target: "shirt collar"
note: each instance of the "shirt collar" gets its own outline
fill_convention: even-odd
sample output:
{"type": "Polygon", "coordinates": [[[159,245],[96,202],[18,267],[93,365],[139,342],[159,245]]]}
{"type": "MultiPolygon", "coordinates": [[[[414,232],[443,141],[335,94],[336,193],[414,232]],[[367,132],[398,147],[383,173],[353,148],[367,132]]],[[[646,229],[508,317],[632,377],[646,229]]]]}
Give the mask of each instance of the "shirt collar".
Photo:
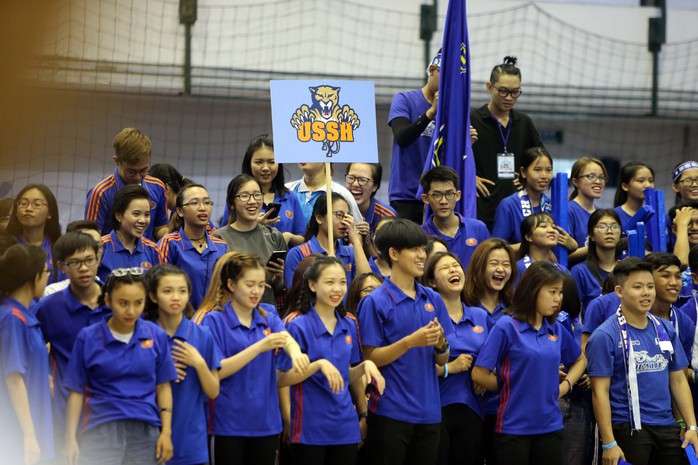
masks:
{"type": "MultiPolygon", "coordinates": [[[[397,304],[398,304],[407,299],[412,299],[404,293],[405,292],[392,282],[390,278],[386,278],[383,283],[383,285],[388,293],[391,299],[397,304]]],[[[415,281],[415,288],[416,290],[415,301],[427,298],[427,294],[425,288],[420,285],[415,281]]]]}
{"type": "Polygon", "coordinates": [[[544,318],[540,329],[538,331],[532,326],[528,323],[517,319],[512,317],[516,326],[520,333],[530,330],[531,331],[538,334],[543,333],[553,333],[553,328],[552,324],[548,322],[547,318],[544,318]]]}
{"type": "MultiPolygon", "coordinates": [[[[109,235],[111,239],[112,249],[116,252],[121,252],[126,251],[131,253],[123,244],[120,240],[115,230],[113,230],[109,235]]],[[[143,253],[143,247],[141,238],[137,238],[135,243],[134,252],[143,253]]]]}
{"type": "MultiPolygon", "coordinates": [[[[313,305],[311,303],[311,307],[307,314],[314,336],[318,338],[325,334],[333,336],[327,329],[319,316],[316,311],[313,305]]],[[[338,331],[347,332],[346,328],[342,324],[343,319],[340,316],[336,310],[334,313],[337,320],[334,335],[338,334],[338,331]]]]}
{"type": "MultiPolygon", "coordinates": [[[[224,308],[224,312],[229,323],[230,329],[234,329],[238,327],[242,327],[246,328],[239,320],[232,306],[232,302],[228,302],[224,308]]],[[[263,318],[258,309],[252,312],[252,317],[250,325],[250,329],[257,326],[268,326],[264,317],[263,318]]]]}
{"type": "MultiPolygon", "coordinates": [[[[198,251],[184,231],[184,225],[178,231],[180,235],[182,243],[182,250],[188,250],[193,249],[198,251]]],[[[207,248],[201,251],[202,256],[215,252],[214,248],[216,247],[207,231],[204,237],[206,240],[207,248]]]]}
{"type": "Polygon", "coordinates": [[[190,320],[183,316],[182,320],[179,325],[174,335],[169,339],[178,339],[184,341],[188,341],[191,331],[191,326],[192,324],[190,320]]]}

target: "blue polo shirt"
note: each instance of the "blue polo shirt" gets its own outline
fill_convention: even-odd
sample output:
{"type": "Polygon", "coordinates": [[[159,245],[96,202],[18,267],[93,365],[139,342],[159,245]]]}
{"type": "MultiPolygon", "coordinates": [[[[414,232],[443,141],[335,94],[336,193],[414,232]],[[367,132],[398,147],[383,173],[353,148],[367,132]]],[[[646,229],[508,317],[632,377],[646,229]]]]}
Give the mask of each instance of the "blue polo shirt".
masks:
{"type": "MultiPolygon", "coordinates": [[[[474,307],[463,306],[463,315],[459,322],[452,321],[455,330],[449,341],[451,347],[449,362],[453,361],[460,355],[467,354],[472,355],[474,360],[477,360],[479,352],[490,332],[491,328],[494,324],[487,311],[474,307]]],[[[464,404],[481,417],[483,413],[480,401],[474,392],[470,369],[456,374],[451,374],[446,378],[439,378],[441,407],[453,404],[464,404]]]]}
{"type": "Polygon", "coordinates": [[[458,256],[464,269],[467,266],[471,256],[478,244],[490,237],[489,231],[484,223],[480,220],[462,217],[460,214],[456,214],[459,218],[459,228],[454,237],[444,235],[434,224],[434,217],[432,214],[422,226],[427,235],[434,235],[441,238],[446,242],[448,250],[458,256]]]}
{"type": "MultiPolygon", "coordinates": [[[[517,286],[520,281],[525,271],[532,262],[528,263],[528,267],[527,265],[524,257],[516,262],[516,265],[518,273],[516,284],[517,286]]],[[[549,260],[551,264],[552,264],[559,270],[567,274],[571,274],[569,270],[563,265],[559,263],[549,260]]]]}
{"type": "Polygon", "coordinates": [[[599,326],[616,312],[621,303],[620,298],[615,292],[613,292],[600,296],[590,301],[584,312],[582,320],[584,324],[583,333],[592,334],[599,326]]]}
{"type": "MultiPolygon", "coordinates": [[[[693,333],[691,339],[691,343],[693,343],[695,336],[695,330],[698,318],[695,299],[691,297],[684,305],[679,308],[678,313],[682,313],[684,315],[690,320],[693,333]]],[[[694,405],[698,405],[698,386],[692,383],[689,383],[693,397],[694,405]]],[[[689,360],[689,364],[694,370],[698,367],[693,367],[692,360],[693,355],[692,346],[691,347],[691,351],[686,351],[686,355],[689,360]]]]}
{"type": "Polygon", "coordinates": [[[107,307],[99,306],[93,309],[77,300],[69,285],[67,288],[41,299],[34,309],[36,317],[41,327],[45,341],[51,343],[50,357],[51,367],[54,383],[54,396],[53,411],[55,428],[65,428],[65,418],[66,405],[69,391],[64,384],[64,378],[75,341],[79,332],[86,327],[104,320],[111,312],[107,307]]]}
{"type": "MultiPolygon", "coordinates": [[[[290,439],[292,443],[311,445],[331,445],[358,444],[361,440],[357,413],[352,400],[349,387],[349,368],[362,362],[362,357],[356,319],[349,313],[343,318],[335,311],[337,322],[333,333],[329,332],[312,306],[307,313],[298,315],[287,323],[287,329],[298,343],[302,352],[308,355],[311,361],[322,359],[329,361],[340,373],[344,382],[344,390],[338,394],[333,393],[326,378],[322,372],[318,371],[301,383],[291,386],[291,426],[290,439]]],[[[292,360],[281,350],[277,367],[284,372],[292,369],[292,360]]]]}
{"type": "Polygon", "coordinates": [[[70,390],[85,394],[82,431],[86,431],[107,422],[125,420],[141,421],[156,426],[161,426],[159,408],[156,399],[156,385],[177,380],[177,373],[169,349],[167,334],[155,324],[149,321],[138,319],[131,340],[126,344],[114,338],[105,320],[82,329],[77,336],[65,375],[65,386],[70,390]]]}
{"type": "Polygon", "coordinates": [[[679,311],[676,307],[672,306],[669,320],[666,320],[674,329],[682,346],[684,353],[688,359],[688,365],[690,365],[690,360],[695,333],[695,325],[690,318],[683,312],[679,311]]]}
{"type": "MultiPolygon", "coordinates": [[[[635,362],[637,375],[641,420],[643,425],[660,426],[673,426],[677,421],[673,418],[671,403],[672,399],[669,387],[669,371],[681,371],[688,363],[680,342],[672,325],[664,320],[659,319],[671,340],[674,351],[673,356],[660,350],[657,341],[657,334],[651,320],[644,329],[638,329],[629,324],[627,326],[635,354],[635,362]]],[[[610,377],[609,397],[613,424],[626,423],[630,422],[625,362],[617,318],[613,317],[608,319],[594,331],[586,346],[586,353],[588,361],[588,372],[591,377],[610,377]]]]}
{"type": "MultiPolygon", "coordinates": [[[[454,330],[448,313],[441,297],[434,291],[415,283],[416,295],[414,299],[408,296],[388,278],[379,288],[361,300],[357,311],[363,347],[385,347],[402,339],[437,318],[442,327],[448,340],[452,339],[454,330]]],[[[382,397],[374,393],[369,400],[369,408],[372,413],[396,420],[414,424],[433,424],[441,422],[441,406],[433,346],[410,349],[395,361],[381,368],[381,372],[386,382],[386,387],[382,397]]]]}
{"type": "Polygon", "coordinates": [[[391,207],[379,201],[374,196],[370,202],[368,209],[364,216],[364,220],[369,224],[370,232],[373,233],[378,222],[387,217],[397,217],[397,212],[391,207]]]}
{"type": "MultiPolygon", "coordinates": [[[[56,269],[53,262],[52,255],[52,244],[48,236],[45,236],[40,246],[47,254],[46,263],[47,267],[51,272],[48,277],[47,285],[65,279],[65,276],[60,269],[56,269]]],[[[20,244],[29,244],[20,234],[19,236],[15,236],[15,240],[20,244]]]]}
{"type": "MultiPolygon", "coordinates": [[[[293,280],[293,274],[298,264],[306,257],[312,254],[318,254],[327,255],[327,253],[318,242],[317,236],[313,236],[309,241],[292,248],[287,254],[284,267],[284,279],[287,288],[290,288],[293,280]]],[[[356,265],[354,255],[354,248],[350,245],[345,245],[340,241],[336,241],[335,246],[335,256],[344,263],[347,274],[347,287],[351,284],[356,272],[356,265]]]]}
{"type": "Polygon", "coordinates": [[[159,241],[157,248],[159,255],[160,263],[168,263],[177,266],[186,272],[191,280],[192,288],[190,300],[193,307],[197,309],[202,300],[210,281],[215,263],[220,258],[227,252],[227,244],[223,239],[206,234],[207,248],[199,252],[186,235],[182,226],[179,231],[168,234],[159,241]]]}
{"type": "Polygon", "coordinates": [[[377,275],[380,276],[384,279],[388,278],[388,276],[383,275],[383,274],[376,263],[376,261],[377,257],[370,257],[368,260],[371,271],[372,272],[377,275]]]}
{"type": "MultiPolygon", "coordinates": [[[[220,393],[214,404],[212,435],[257,437],[274,435],[282,432],[282,425],[278,397],[276,377],[276,362],[274,351],[266,351],[256,357],[234,374],[220,380],[220,393]]],[[[212,311],[203,318],[202,325],[208,328],[221,355],[224,359],[235,355],[272,333],[285,331],[283,323],[275,312],[270,311],[271,306],[263,303],[259,306],[268,312],[265,318],[258,311],[254,311],[250,327],[244,326],[238,319],[229,301],[221,311],[212,311]]]]}
{"type": "Polygon", "coordinates": [[[505,305],[500,301],[491,313],[480,301],[477,306],[477,307],[482,309],[488,313],[494,324],[504,315],[505,305]]]}
{"type": "MultiPolygon", "coordinates": [[[[282,232],[290,232],[290,233],[303,236],[306,230],[306,224],[301,206],[296,196],[290,192],[285,193],[287,194],[280,195],[276,192],[273,202],[282,205],[278,214],[279,222],[272,225],[270,225],[282,232]]],[[[230,218],[230,210],[228,205],[225,205],[223,216],[221,220],[221,227],[228,226],[230,218]]],[[[264,203],[261,211],[265,214],[268,209],[268,204],[264,203]]]]}
{"type": "Polygon", "coordinates": [[[44,340],[39,323],[32,313],[16,300],[9,297],[5,297],[0,300],[0,373],[2,377],[0,384],[0,411],[3,417],[0,423],[0,450],[6,463],[24,463],[23,456],[24,437],[13,407],[5,380],[13,373],[19,373],[23,378],[27,393],[30,412],[36,436],[41,452],[41,461],[54,459],[54,442],[51,412],[51,395],[49,385],[49,363],[44,340]]]}
{"type": "Polygon", "coordinates": [[[497,370],[500,400],[495,429],[497,433],[522,435],[543,434],[563,429],[562,415],[558,405],[559,385],[558,373],[560,365],[570,366],[579,358],[581,351],[572,334],[557,321],[550,323],[544,319],[541,328],[537,330],[529,324],[505,315],[496,323],[483,347],[475,364],[491,371],[497,370]]]}
{"type": "MultiPolygon", "coordinates": [[[[84,219],[94,221],[98,224],[102,234],[108,234],[111,229],[111,216],[113,200],[117,192],[127,184],[118,176],[118,167],[112,174],[100,182],[88,191],[84,219]]],[[[144,237],[154,240],[154,228],[168,225],[168,217],[166,191],[165,185],[157,178],[147,175],[141,182],[141,186],[145,188],[150,198],[151,210],[151,221],[144,233],[144,237]]]]}
{"type": "MultiPolygon", "coordinates": [[[[404,147],[399,146],[395,139],[393,139],[392,156],[390,167],[389,198],[390,202],[407,200],[408,201],[418,201],[417,196],[419,185],[419,174],[424,166],[431,147],[431,143],[436,123],[432,120],[415,141],[404,147]]],[[[389,124],[396,118],[406,118],[412,123],[416,122],[420,116],[424,115],[431,105],[426,99],[421,89],[397,93],[392,101],[388,119],[389,124]]]]}
{"type": "MultiPolygon", "coordinates": [[[[492,233],[492,237],[498,237],[507,241],[512,244],[521,243],[520,226],[524,219],[518,192],[515,193],[503,199],[495,211],[495,218],[492,233]]],[[[543,198],[550,202],[549,198],[543,193],[540,205],[531,208],[532,213],[540,213],[543,198]]]]}
{"type": "Polygon", "coordinates": [[[583,247],[587,245],[588,233],[588,222],[591,214],[583,208],[580,204],[573,200],[568,202],[568,218],[569,230],[567,231],[570,235],[577,243],[579,247],[583,247]]]}
{"type": "MultiPolygon", "coordinates": [[[[187,366],[185,379],[171,384],[173,399],[172,438],[172,443],[176,445],[173,458],[166,463],[172,465],[184,465],[209,463],[207,432],[207,423],[205,413],[208,399],[201,387],[199,376],[193,367],[187,366]]],[[[184,317],[173,337],[168,338],[170,351],[175,345],[174,340],[186,342],[194,346],[205,361],[209,370],[220,368],[221,357],[214,343],[212,335],[206,327],[199,326],[184,317]]]]}
{"type": "Polygon", "coordinates": [[[140,267],[147,270],[153,266],[160,263],[160,261],[155,243],[145,237],[137,239],[133,252],[130,252],[122,243],[118,237],[116,231],[114,231],[102,237],[103,256],[98,271],[98,277],[105,283],[112,270],[120,268],[140,267]]]}
{"type": "MultiPolygon", "coordinates": [[[[571,274],[576,283],[580,298],[582,302],[582,308],[586,308],[590,301],[602,294],[602,287],[597,278],[590,270],[586,261],[573,266],[570,274],[571,274]]],[[[599,274],[603,283],[611,273],[599,268],[599,274]]]]}

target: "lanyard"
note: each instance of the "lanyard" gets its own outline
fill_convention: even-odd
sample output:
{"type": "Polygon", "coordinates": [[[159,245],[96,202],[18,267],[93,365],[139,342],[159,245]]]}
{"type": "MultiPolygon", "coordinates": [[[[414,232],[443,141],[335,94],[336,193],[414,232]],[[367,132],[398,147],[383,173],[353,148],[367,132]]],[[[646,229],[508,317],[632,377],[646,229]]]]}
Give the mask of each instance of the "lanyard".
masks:
{"type": "MultiPolygon", "coordinates": [[[[533,212],[533,208],[531,205],[530,197],[529,196],[525,189],[518,192],[520,207],[524,218],[530,216],[533,212]]],[[[544,194],[542,194],[540,204],[540,212],[551,213],[552,211],[552,207],[549,198],[544,194]]]]}
{"type": "Polygon", "coordinates": [[[497,123],[500,135],[503,143],[504,153],[507,153],[508,140],[509,140],[511,133],[511,129],[513,125],[513,121],[510,113],[509,123],[506,128],[506,136],[502,125],[496,117],[490,112],[490,115],[497,123]]]}

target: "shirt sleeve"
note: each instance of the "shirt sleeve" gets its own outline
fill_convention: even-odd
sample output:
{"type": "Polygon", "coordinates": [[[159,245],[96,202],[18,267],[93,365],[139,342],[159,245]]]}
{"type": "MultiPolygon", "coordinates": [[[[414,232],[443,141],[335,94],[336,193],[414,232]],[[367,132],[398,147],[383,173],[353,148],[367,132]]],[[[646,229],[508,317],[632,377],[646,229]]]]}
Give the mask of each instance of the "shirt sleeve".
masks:
{"type": "Polygon", "coordinates": [[[167,202],[166,194],[164,190],[159,186],[157,186],[159,194],[159,198],[156,202],[156,208],[154,222],[154,228],[161,227],[167,225],[169,221],[168,217],[167,202]]]}
{"type": "Polygon", "coordinates": [[[383,329],[383,322],[384,318],[382,313],[376,304],[375,300],[369,295],[361,300],[357,311],[363,346],[376,347],[381,347],[386,345],[385,336],[383,329]]]}
{"type": "Polygon", "coordinates": [[[284,280],[287,288],[290,289],[292,284],[294,272],[298,264],[302,260],[300,248],[297,246],[290,250],[287,254],[284,266],[284,280]]]}
{"type": "Polygon", "coordinates": [[[353,342],[352,347],[350,359],[350,365],[353,366],[358,364],[362,362],[363,360],[361,342],[358,335],[357,321],[351,318],[346,317],[350,327],[350,333],[353,342]]]}
{"type": "Polygon", "coordinates": [[[85,328],[78,335],[74,344],[73,348],[66,370],[63,382],[66,388],[79,393],[83,393],[88,381],[87,370],[84,361],[85,335],[85,328]]]}
{"type": "Polygon", "coordinates": [[[590,376],[609,377],[613,376],[614,368],[615,346],[618,341],[614,339],[611,335],[604,331],[597,331],[592,334],[586,346],[586,356],[588,361],[588,365],[587,369],[590,376]]]}
{"type": "Polygon", "coordinates": [[[267,312],[267,323],[270,329],[275,333],[282,332],[287,330],[279,316],[275,313],[267,312]]]}
{"type": "Polygon", "coordinates": [[[167,382],[176,380],[178,376],[171,353],[169,346],[167,334],[162,331],[154,336],[157,339],[156,342],[158,349],[158,354],[156,370],[156,384],[161,384],[167,382]]]}
{"type": "Polygon", "coordinates": [[[209,370],[221,368],[221,364],[222,356],[215,343],[212,335],[210,331],[207,327],[199,326],[202,335],[201,339],[202,351],[201,355],[205,360],[209,370]]]}
{"type": "Polygon", "coordinates": [[[509,351],[510,347],[510,341],[506,330],[507,320],[504,318],[499,320],[492,329],[479,352],[475,365],[480,366],[492,371],[498,366],[509,351]]]}
{"type": "Polygon", "coordinates": [[[206,314],[201,322],[201,326],[209,330],[213,340],[215,347],[219,354],[221,361],[226,357],[226,346],[225,342],[224,337],[221,333],[218,323],[218,319],[213,312],[209,312],[211,313],[206,314]]]}
{"type": "Polygon", "coordinates": [[[510,209],[506,199],[496,207],[494,223],[492,233],[492,237],[497,237],[510,242],[514,239],[513,229],[516,225],[514,223],[515,219],[509,210],[510,209]]]}
{"type": "MultiPolygon", "coordinates": [[[[295,319],[288,323],[288,325],[286,329],[289,333],[299,345],[301,352],[307,353],[308,342],[304,336],[302,329],[295,319]]],[[[292,361],[285,350],[280,350],[277,360],[277,368],[281,371],[289,371],[292,367],[292,361]]]]}
{"type": "Polygon", "coordinates": [[[672,323],[665,324],[664,320],[660,320],[660,324],[664,324],[665,328],[669,334],[674,349],[674,353],[669,363],[669,371],[677,371],[685,369],[689,364],[684,348],[678,334],[671,328],[666,328],[672,323]]]}
{"type": "MultiPolygon", "coordinates": [[[[98,198],[94,188],[91,188],[87,195],[85,213],[85,219],[96,222],[98,225],[99,229],[102,234],[107,234],[110,230],[108,223],[108,218],[106,218],[106,210],[103,206],[102,202],[103,198],[98,198]]],[[[103,192],[102,197],[105,195],[103,192]]]]}
{"type": "Polygon", "coordinates": [[[561,343],[561,360],[564,365],[568,367],[572,365],[577,360],[581,354],[581,349],[574,337],[573,333],[564,328],[559,322],[555,322],[559,328],[558,331],[561,343]]]}
{"type": "Polygon", "coordinates": [[[27,340],[26,335],[27,327],[19,318],[10,314],[2,321],[0,321],[0,364],[2,371],[3,382],[11,373],[17,373],[24,376],[27,370],[27,362],[29,358],[29,349],[26,343],[27,340]]]}
{"type": "Polygon", "coordinates": [[[293,213],[292,232],[294,234],[304,236],[306,231],[306,225],[304,221],[304,217],[302,209],[300,204],[295,194],[290,191],[287,195],[288,201],[290,202],[290,206],[289,210],[293,213]]]}

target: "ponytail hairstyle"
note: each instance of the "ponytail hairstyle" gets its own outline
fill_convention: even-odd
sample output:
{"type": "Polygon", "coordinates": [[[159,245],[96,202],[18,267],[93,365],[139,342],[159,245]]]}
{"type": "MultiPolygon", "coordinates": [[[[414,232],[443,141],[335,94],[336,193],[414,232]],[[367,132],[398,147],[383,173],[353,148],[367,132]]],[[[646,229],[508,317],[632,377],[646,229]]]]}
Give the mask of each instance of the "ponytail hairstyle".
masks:
{"type": "MultiPolygon", "coordinates": [[[[112,210],[110,218],[111,228],[115,231],[120,229],[120,222],[117,218],[117,214],[123,215],[129,207],[132,201],[140,199],[141,200],[146,200],[150,206],[150,200],[148,192],[140,184],[134,184],[132,185],[127,185],[120,189],[115,196],[112,205],[112,210]]],[[[150,208],[149,206],[148,212],[150,212],[150,208]]]]}
{"type": "Polygon", "coordinates": [[[184,223],[183,217],[177,214],[177,210],[183,208],[184,202],[184,195],[188,189],[197,187],[206,190],[206,188],[200,184],[193,183],[184,185],[177,195],[176,202],[176,207],[175,212],[173,215],[175,218],[171,221],[171,225],[172,231],[176,231],[183,227],[184,223]]]}
{"type": "Polygon", "coordinates": [[[15,199],[14,207],[7,226],[6,231],[15,237],[23,235],[23,228],[17,216],[18,215],[17,202],[21,201],[23,194],[32,189],[36,189],[40,191],[46,199],[48,211],[48,216],[44,228],[44,233],[49,239],[52,246],[61,234],[61,229],[59,221],[59,215],[56,198],[52,192],[47,186],[40,184],[29,184],[19,191],[15,199]]]}
{"type": "MultiPolygon", "coordinates": [[[[253,176],[251,168],[252,158],[257,151],[263,148],[267,148],[273,151],[274,147],[272,136],[268,134],[262,134],[253,138],[249,143],[242,162],[242,168],[241,173],[246,175],[253,176]]],[[[277,196],[285,196],[289,191],[285,186],[284,168],[282,163],[277,163],[278,169],[277,175],[275,177],[271,182],[271,189],[277,196]]]]}
{"type": "Polygon", "coordinates": [[[217,260],[213,268],[207,290],[198,308],[198,312],[202,312],[207,313],[213,310],[222,311],[223,306],[230,300],[231,294],[226,282],[221,282],[221,274],[224,266],[227,262],[236,252],[228,252],[217,260]]]}
{"type": "MultiPolygon", "coordinates": [[[[170,276],[180,276],[184,277],[189,294],[191,296],[192,285],[188,274],[178,267],[171,264],[158,264],[151,268],[147,273],[145,277],[146,291],[147,289],[146,300],[146,304],[144,312],[144,319],[151,321],[157,321],[159,314],[159,307],[157,303],[151,299],[151,295],[157,295],[158,288],[163,277],[170,276]]],[[[184,311],[184,315],[188,320],[193,316],[194,310],[190,301],[187,301],[184,311]]]]}
{"type": "MultiPolygon", "coordinates": [[[[247,253],[234,252],[227,261],[225,261],[222,267],[220,277],[221,285],[226,287],[228,290],[228,281],[231,280],[234,282],[238,281],[246,271],[253,269],[260,269],[265,270],[264,265],[259,257],[255,254],[247,253]]],[[[267,317],[267,312],[258,305],[256,308],[263,317],[267,317]]]]}
{"type": "MultiPolygon", "coordinates": [[[[531,325],[535,322],[535,316],[537,312],[537,301],[539,292],[543,286],[560,283],[564,286],[565,280],[564,272],[558,270],[554,264],[546,261],[542,261],[532,263],[523,274],[515,290],[512,304],[507,310],[508,314],[520,321],[526,322],[531,325]]],[[[544,317],[549,323],[553,323],[557,316],[557,311],[555,315],[544,317]]]]}
{"type": "MultiPolygon", "coordinates": [[[[310,289],[309,282],[312,281],[317,282],[325,269],[333,265],[338,265],[345,271],[344,264],[340,259],[333,256],[319,256],[303,274],[303,279],[300,291],[297,298],[297,310],[302,314],[306,314],[316,299],[315,293],[310,289]]],[[[340,316],[344,317],[347,313],[342,300],[336,308],[340,316]]]]}
{"type": "Polygon", "coordinates": [[[501,249],[505,251],[509,258],[511,271],[509,279],[500,292],[499,290],[499,297],[501,304],[505,307],[510,306],[513,300],[514,286],[518,276],[518,270],[515,263],[516,261],[515,253],[508,242],[502,239],[493,237],[484,241],[477,246],[472,255],[469,263],[465,271],[464,287],[463,292],[463,300],[467,306],[476,307],[480,305],[481,300],[488,290],[485,280],[483,277],[487,269],[490,253],[495,250],[501,249]]]}
{"type": "Polygon", "coordinates": [[[586,258],[587,266],[592,274],[596,279],[600,286],[603,287],[604,280],[602,280],[600,273],[600,267],[598,262],[597,245],[593,239],[594,231],[597,225],[603,217],[610,217],[617,222],[622,232],[622,223],[618,214],[614,209],[597,209],[589,218],[587,226],[587,231],[589,239],[588,252],[586,258]]]}
{"type": "MultiPolygon", "coordinates": [[[[312,237],[317,235],[319,231],[319,224],[316,217],[318,216],[326,218],[326,221],[331,221],[326,217],[328,216],[327,203],[327,193],[322,193],[317,199],[314,205],[311,217],[308,223],[304,239],[307,243],[312,237]]],[[[332,192],[332,204],[338,201],[342,201],[348,204],[345,198],[336,192],[332,192]]]]}
{"type": "Polygon", "coordinates": [[[158,163],[151,166],[149,171],[149,175],[162,181],[172,192],[177,193],[185,186],[193,183],[194,182],[186,178],[172,165],[165,163],[158,163]]]}
{"type": "Polygon", "coordinates": [[[622,186],[624,184],[629,184],[640,169],[647,168],[653,177],[655,176],[654,170],[646,164],[641,162],[632,162],[625,165],[621,168],[620,177],[614,199],[614,207],[620,206],[626,203],[628,198],[627,193],[622,186]]]}
{"type": "MultiPolygon", "coordinates": [[[[576,161],[573,165],[571,169],[570,178],[570,183],[572,179],[579,180],[582,173],[588,165],[594,163],[598,165],[601,169],[605,177],[608,178],[608,174],[607,170],[602,161],[596,158],[590,157],[582,157],[576,161]]],[[[569,196],[568,200],[572,200],[579,195],[578,188],[572,184],[573,190],[569,196]]]]}
{"type": "Polygon", "coordinates": [[[521,81],[521,74],[520,69],[516,67],[517,63],[517,58],[514,56],[505,56],[502,63],[497,65],[492,69],[489,81],[492,84],[496,84],[502,75],[512,75],[518,77],[521,81]]]}
{"type": "Polygon", "coordinates": [[[10,294],[28,283],[34,283],[37,276],[44,271],[47,254],[42,248],[34,245],[16,244],[8,248],[0,258],[0,295],[5,296],[10,294]]]}
{"type": "Polygon", "coordinates": [[[520,225],[521,242],[517,257],[519,259],[523,258],[530,253],[530,243],[525,237],[531,234],[542,222],[549,221],[555,224],[554,219],[550,213],[542,212],[539,213],[535,213],[525,218],[520,225]]]}
{"type": "Polygon", "coordinates": [[[259,188],[260,192],[263,192],[262,188],[258,180],[251,175],[241,174],[231,180],[227,188],[226,203],[230,212],[229,225],[236,221],[237,214],[235,208],[235,198],[243,186],[249,182],[254,182],[259,188]]]}
{"type": "Polygon", "coordinates": [[[102,289],[102,293],[98,301],[98,305],[105,305],[106,301],[105,300],[107,294],[111,294],[114,290],[123,285],[138,284],[142,286],[147,299],[147,288],[145,282],[145,269],[138,267],[133,267],[131,268],[118,268],[112,271],[112,272],[107,279],[102,289]]]}

